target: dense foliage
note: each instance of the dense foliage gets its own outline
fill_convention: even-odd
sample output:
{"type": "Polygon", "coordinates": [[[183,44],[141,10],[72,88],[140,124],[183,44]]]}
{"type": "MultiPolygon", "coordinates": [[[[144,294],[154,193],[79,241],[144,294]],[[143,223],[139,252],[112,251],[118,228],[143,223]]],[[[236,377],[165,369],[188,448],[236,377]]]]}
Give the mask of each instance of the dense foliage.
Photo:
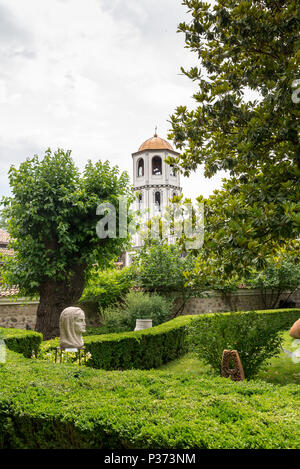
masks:
{"type": "Polygon", "coordinates": [[[146,290],[152,292],[165,293],[169,293],[173,291],[177,292],[184,288],[186,281],[184,273],[187,270],[191,268],[191,262],[189,257],[183,257],[181,249],[175,244],[170,245],[166,244],[155,244],[151,246],[144,246],[140,249],[135,257],[134,261],[137,270],[136,275],[136,285],[142,287],[146,290]]]}
{"type": "Polygon", "coordinates": [[[291,327],[294,321],[299,315],[299,310],[276,310],[273,315],[265,311],[255,312],[237,312],[208,315],[203,315],[200,320],[194,319],[189,327],[189,340],[191,349],[196,353],[198,357],[204,360],[213,367],[213,369],[220,373],[221,369],[222,355],[224,349],[237,350],[240,356],[246,378],[253,378],[265,363],[270,358],[279,354],[281,349],[281,340],[280,331],[285,328],[291,327]]]}
{"type": "Polygon", "coordinates": [[[7,228],[7,222],[3,216],[1,212],[0,213],[0,229],[6,230],[7,228]]]}
{"type": "Polygon", "coordinates": [[[95,268],[91,271],[90,275],[79,303],[91,302],[96,303],[99,309],[100,310],[118,302],[128,293],[134,282],[133,271],[132,267],[131,266],[118,270],[115,268],[111,268],[101,271],[95,268]]]}
{"type": "Polygon", "coordinates": [[[138,252],[134,259],[135,273],[135,284],[147,291],[152,292],[156,292],[160,294],[177,300],[177,305],[173,315],[181,314],[188,299],[194,296],[201,297],[202,293],[208,286],[207,282],[201,284],[197,283],[188,284],[186,274],[194,268],[195,262],[195,256],[191,253],[184,252],[179,244],[168,244],[164,242],[160,243],[156,242],[151,245],[144,245],[138,252]]]}
{"type": "Polygon", "coordinates": [[[11,285],[19,285],[21,295],[39,295],[40,303],[38,308],[36,328],[47,338],[57,335],[59,315],[64,308],[77,302],[82,293],[86,276],[94,263],[104,267],[124,249],[127,239],[119,237],[115,238],[108,237],[101,239],[97,236],[96,227],[100,219],[96,209],[99,204],[109,202],[115,207],[118,227],[119,213],[119,196],[125,195],[129,196],[130,191],[128,175],[124,173],[120,174],[118,167],[111,167],[109,162],[88,162],[82,175],[75,166],[70,152],[59,149],[53,154],[49,148],[42,159],[36,156],[23,162],[17,170],[13,165],[9,172],[9,180],[13,196],[3,198],[5,216],[8,220],[8,230],[12,238],[11,246],[15,251],[15,256],[5,262],[6,282],[11,285]]]}
{"type": "Polygon", "coordinates": [[[179,24],[179,29],[185,36],[186,47],[195,53],[199,63],[184,74],[198,85],[194,97],[197,107],[189,111],[186,106],[180,106],[171,118],[172,132],[170,136],[182,153],[180,159],[172,162],[180,166],[186,175],[203,163],[206,176],[210,177],[220,170],[226,170],[228,179],[221,190],[216,192],[205,201],[205,236],[206,260],[211,253],[222,262],[225,274],[243,270],[248,264],[262,266],[266,255],[273,249],[274,242],[284,243],[298,236],[300,223],[299,201],[300,189],[299,91],[294,86],[300,70],[300,16],[298,0],[269,1],[246,0],[238,2],[231,0],[219,0],[212,2],[193,0],[184,0],[183,4],[187,7],[192,21],[179,24]]]}
{"type": "Polygon", "coordinates": [[[24,448],[45,449],[74,448],[133,449],[146,448],[151,449],[242,448],[246,449],[299,448],[300,438],[299,422],[300,416],[300,390],[298,385],[276,386],[259,381],[235,383],[222,378],[206,378],[163,371],[144,371],[140,370],[117,372],[110,372],[76,367],[72,365],[58,365],[25,359],[9,351],[7,363],[0,367],[0,448],[24,448]]]}
{"type": "Polygon", "coordinates": [[[251,287],[256,288],[261,290],[262,297],[266,308],[275,308],[281,295],[285,292],[290,292],[286,297],[285,301],[288,302],[291,295],[300,285],[300,265],[295,263],[289,259],[285,259],[280,262],[274,262],[274,260],[268,260],[266,268],[261,272],[254,274],[248,281],[248,283],[251,287]]]}

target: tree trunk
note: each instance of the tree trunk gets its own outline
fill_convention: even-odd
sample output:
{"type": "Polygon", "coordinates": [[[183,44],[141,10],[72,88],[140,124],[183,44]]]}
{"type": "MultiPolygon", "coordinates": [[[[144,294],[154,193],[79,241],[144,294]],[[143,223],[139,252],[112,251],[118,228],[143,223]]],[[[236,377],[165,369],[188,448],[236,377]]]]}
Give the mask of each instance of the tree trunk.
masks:
{"type": "Polygon", "coordinates": [[[64,281],[55,281],[50,279],[41,284],[40,289],[40,302],[37,311],[37,318],[35,330],[42,333],[45,341],[59,336],[59,320],[61,312],[67,307],[72,306],[80,299],[84,288],[84,266],[77,266],[71,279],[67,279],[64,281]]]}

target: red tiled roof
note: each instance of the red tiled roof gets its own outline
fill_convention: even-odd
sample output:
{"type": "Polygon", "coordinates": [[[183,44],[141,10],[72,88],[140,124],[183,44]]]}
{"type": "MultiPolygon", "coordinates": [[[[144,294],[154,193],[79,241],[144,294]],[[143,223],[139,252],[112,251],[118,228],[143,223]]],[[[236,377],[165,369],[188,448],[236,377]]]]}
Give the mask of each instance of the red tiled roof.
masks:
{"type": "Polygon", "coordinates": [[[19,292],[19,289],[15,286],[13,287],[1,290],[0,291],[0,298],[7,297],[15,295],[19,292]]]}

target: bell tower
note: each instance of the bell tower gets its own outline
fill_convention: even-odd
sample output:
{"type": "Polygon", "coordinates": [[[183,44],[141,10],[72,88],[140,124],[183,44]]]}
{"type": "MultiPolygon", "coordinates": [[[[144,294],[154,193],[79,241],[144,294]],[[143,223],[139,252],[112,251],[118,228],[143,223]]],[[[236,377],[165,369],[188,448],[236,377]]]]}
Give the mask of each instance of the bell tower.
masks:
{"type": "Polygon", "coordinates": [[[139,191],[139,196],[138,203],[143,210],[148,209],[149,214],[149,218],[163,213],[164,208],[168,203],[169,199],[176,195],[181,194],[180,179],[179,171],[175,172],[173,167],[166,163],[165,161],[168,156],[177,156],[180,154],[174,150],[169,142],[157,136],[156,130],[154,136],[145,141],[139,148],[138,151],[132,154],[133,164],[133,188],[135,192],[139,191]]]}
{"type": "MultiPolygon", "coordinates": [[[[182,191],[180,184],[180,174],[171,166],[165,161],[168,156],[177,156],[180,154],[174,150],[168,141],[158,137],[156,130],[154,136],[145,141],[139,148],[137,152],[132,153],[133,169],[133,191],[138,194],[138,199],[135,203],[136,208],[145,212],[146,221],[155,216],[161,216],[170,199],[176,195],[180,195],[182,191]]],[[[132,256],[142,244],[141,236],[138,233],[132,236],[132,252],[126,252],[125,265],[130,265],[132,256]]]]}

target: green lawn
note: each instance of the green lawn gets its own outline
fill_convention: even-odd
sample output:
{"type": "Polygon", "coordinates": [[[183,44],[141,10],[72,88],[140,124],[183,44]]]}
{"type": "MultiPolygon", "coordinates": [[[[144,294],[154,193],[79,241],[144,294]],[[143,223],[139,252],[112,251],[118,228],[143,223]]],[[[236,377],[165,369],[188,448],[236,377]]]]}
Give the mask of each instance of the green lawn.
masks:
{"type": "MultiPolygon", "coordinates": [[[[292,359],[286,354],[282,352],[279,357],[271,359],[265,370],[261,370],[258,374],[256,378],[263,380],[270,383],[282,385],[291,384],[300,384],[300,363],[293,363],[292,359]]],[[[179,359],[162,366],[160,369],[167,370],[172,372],[187,373],[193,374],[199,376],[217,376],[210,366],[206,364],[201,360],[199,360],[194,354],[189,354],[179,359]]],[[[294,351],[292,344],[293,339],[289,336],[288,332],[283,332],[283,348],[290,351],[294,351]]]]}

